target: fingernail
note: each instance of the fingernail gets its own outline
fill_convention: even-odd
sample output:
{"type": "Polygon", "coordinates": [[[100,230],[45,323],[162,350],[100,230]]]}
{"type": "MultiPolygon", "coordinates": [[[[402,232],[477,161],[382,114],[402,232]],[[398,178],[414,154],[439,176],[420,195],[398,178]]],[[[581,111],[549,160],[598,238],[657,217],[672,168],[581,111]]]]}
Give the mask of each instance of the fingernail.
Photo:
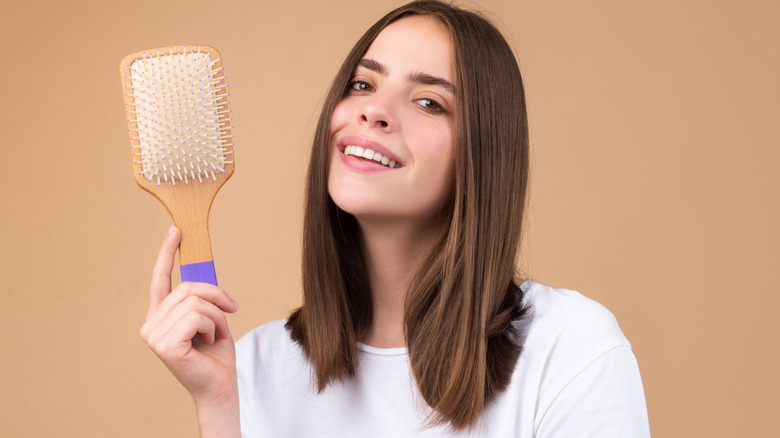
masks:
{"type": "Polygon", "coordinates": [[[175,224],[172,224],[169,229],[167,235],[167,236],[171,236],[174,232],[175,228],[175,224]]]}
{"type": "Polygon", "coordinates": [[[238,309],[239,305],[238,304],[235,300],[231,299],[231,302],[234,308],[238,309]]]}

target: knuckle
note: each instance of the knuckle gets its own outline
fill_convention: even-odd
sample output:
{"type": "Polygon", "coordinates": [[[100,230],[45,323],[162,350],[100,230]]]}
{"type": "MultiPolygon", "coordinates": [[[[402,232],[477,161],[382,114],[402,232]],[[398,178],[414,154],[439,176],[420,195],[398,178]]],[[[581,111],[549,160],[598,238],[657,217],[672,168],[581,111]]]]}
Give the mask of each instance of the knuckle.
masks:
{"type": "Polygon", "coordinates": [[[200,313],[194,310],[193,310],[189,312],[188,312],[187,316],[188,320],[195,324],[202,322],[205,317],[200,313]]]}
{"type": "Polygon", "coordinates": [[[150,329],[148,327],[148,323],[146,323],[141,327],[140,331],[140,335],[143,341],[148,344],[149,333],[150,329]]]}
{"type": "Polygon", "coordinates": [[[173,302],[177,302],[181,301],[185,298],[190,294],[188,285],[184,283],[181,283],[175,287],[171,292],[167,298],[173,301],[173,302]]]}
{"type": "Polygon", "coordinates": [[[182,290],[182,292],[188,295],[192,294],[194,289],[194,284],[190,282],[183,282],[177,287],[182,290]]]}
{"type": "Polygon", "coordinates": [[[153,350],[162,360],[166,362],[170,362],[173,358],[172,349],[168,344],[162,342],[158,345],[153,350]]]}
{"type": "Polygon", "coordinates": [[[200,304],[201,300],[197,295],[189,295],[184,299],[184,303],[190,307],[196,307],[200,304]]]}
{"type": "Polygon", "coordinates": [[[150,332],[147,336],[145,340],[146,343],[152,350],[156,352],[159,348],[159,340],[157,335],[156,337],[154,332],[150,332]]]}

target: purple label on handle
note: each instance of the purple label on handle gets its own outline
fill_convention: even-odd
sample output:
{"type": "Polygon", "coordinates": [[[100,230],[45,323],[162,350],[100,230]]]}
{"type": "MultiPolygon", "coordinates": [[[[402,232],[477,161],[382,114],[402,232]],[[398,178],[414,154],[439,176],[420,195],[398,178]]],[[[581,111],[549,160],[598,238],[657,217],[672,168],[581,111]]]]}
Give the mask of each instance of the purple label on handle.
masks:
{"type": "Polygon", "coordinates": [[[181,275],[181,280],[184,282],[197,282],[208,283],[213,285],[217,285],[216,275],[213,261],[208,261],[204,262],[180,265],[181,275]]]}

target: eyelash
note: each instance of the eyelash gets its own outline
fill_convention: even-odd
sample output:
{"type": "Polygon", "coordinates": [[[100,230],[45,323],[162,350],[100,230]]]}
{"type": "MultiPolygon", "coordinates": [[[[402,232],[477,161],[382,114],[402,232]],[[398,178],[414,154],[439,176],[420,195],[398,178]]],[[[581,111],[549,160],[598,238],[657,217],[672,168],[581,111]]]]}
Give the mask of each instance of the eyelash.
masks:
{"type": "Polygon", "coordinates": [[[423,98],[415,100],[415,102],[426,101],[435,106],[435,108],[431,108],[426,104],[420,104],[420,106],[424,108],[427,111],[435,113],[444,113],[445,111],[441,104],[434,100],[429,98],[423,98]]]}
{"type": "Polygon", "coordinates": [[[348,87],[349,91],[365,92],[374,90],[373,89],[373,85],[372,87],[368,82],[360,80],[354,80],[350,82],[349,81],[348,87]],[[367,86],[366,87],[371,89],[369,90],[358,88],[363,86],[367,86]]]}
{"type": "MultiPolygon", "coordinates": [[[[420,98],[413,101],[416,103],[426,111],[433,113],[442,113],[446,112],[443,106],[435,100],[430,98],[420,98]],[[434,106],[434,108],[428,107],[430,105],[434,106]],[[427,103],[418,103],[422,101],[427,103]]],[[[374,87],[368,82],[361,80],[354,80],[348,83],[348,92],[353,92],[364,93],[373,91],[374,87]]]]}

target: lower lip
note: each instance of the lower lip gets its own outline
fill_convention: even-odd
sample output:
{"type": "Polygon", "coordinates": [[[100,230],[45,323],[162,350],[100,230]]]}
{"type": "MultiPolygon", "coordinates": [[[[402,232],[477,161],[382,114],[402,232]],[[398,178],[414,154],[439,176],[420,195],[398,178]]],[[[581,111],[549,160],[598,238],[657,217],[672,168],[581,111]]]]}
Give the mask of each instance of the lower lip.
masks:
{"type": "Polygon", "coordinates": [[[380,163],[375,161],[344,154],[340,149],[338,153],[340,160],[350,169],[361,172],[380,172],[398,169],[388,167],[380,163]]]}

